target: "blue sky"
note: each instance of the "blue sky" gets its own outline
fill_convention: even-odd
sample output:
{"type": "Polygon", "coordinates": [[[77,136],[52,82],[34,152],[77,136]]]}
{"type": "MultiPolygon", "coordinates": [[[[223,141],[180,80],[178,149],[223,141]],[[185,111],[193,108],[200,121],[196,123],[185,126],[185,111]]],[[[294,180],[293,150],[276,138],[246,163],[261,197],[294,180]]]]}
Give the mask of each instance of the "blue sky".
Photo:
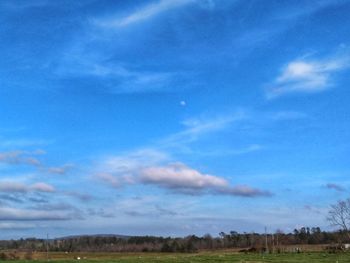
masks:
{"type": "Polygon", "coordinates": [[[350,184],[349,175],[349,99],[350,39],[348,18],[350,2],[345,0],[333,1],[181,0],[128,1],[87,0],[83,1],[15,0],[1,0],[0,8],[0,238],[59,236],[74,234],[116,233],[130,235],[158,235],[217,234],[222,231],[263,231],[265,225],[271,232],[281,228],[286,232],[305,225],[329,228],[326,218],[329,205],[348,196],[350,184]]]}

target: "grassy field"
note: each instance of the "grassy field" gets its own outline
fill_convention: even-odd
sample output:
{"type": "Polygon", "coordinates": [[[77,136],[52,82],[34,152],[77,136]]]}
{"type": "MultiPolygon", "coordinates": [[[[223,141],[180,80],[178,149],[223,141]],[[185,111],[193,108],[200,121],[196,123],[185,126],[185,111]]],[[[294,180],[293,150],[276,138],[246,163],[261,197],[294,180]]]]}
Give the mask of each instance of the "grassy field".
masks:
{"type": "MultiPolygon", "coordinates": [[[[50,263],[71,263],[76,262],[97,263],[113,263],[122,262],[120,263],[143,262],[147,263],[156,262],[228,262],[251,263],[265,262],[286,263],[329,263],[350,263],[350,254],[346,253],[332,254],[316,252],[295,254],[291,253],[263,255],[259,254],[245,254],[230,252],[200,252],[202,253],[184,254],[149,253],[124,253],[106,254],[102,253],[80,254],[51,254],[50,263]],[[80,260],[74,259],[78,257],[82,258],[80,260]]],[[[45,262],[45,254],[41,254],[39,255],[34,255],[36,259],[31,262],[45,262]]],[[[29,261],[22,260],[10,261],[11,263],[28,263],[29,261]]]]}

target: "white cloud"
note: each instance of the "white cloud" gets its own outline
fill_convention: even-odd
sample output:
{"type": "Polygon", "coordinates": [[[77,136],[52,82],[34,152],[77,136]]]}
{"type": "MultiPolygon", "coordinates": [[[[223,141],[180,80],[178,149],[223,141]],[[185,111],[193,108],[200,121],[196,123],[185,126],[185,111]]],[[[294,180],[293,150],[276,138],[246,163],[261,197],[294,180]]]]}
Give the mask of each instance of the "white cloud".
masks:
{"type": "Polygon", "coordinates": [[[349,66],[349,59],[339,58],[337,57],[326,60],[310,60],[300,59],[290,62],[283,68],[281,73],[270,86],[270,87],[267,91],[267,98],[273,98],[287,94],[300,92],[301,93],[312,93],[324,91],[333,85],[332,78],[334,73],[343,70],[349,66]]]}
{"type": "Polygon", "coordinates": [[[217,188],[226,187],[230,184],[224,179],[219,177],[201,173],[181,163],[177,163],[164,166],[146,167],[140,171],[140,180],[145,183],[149,184],[153,184],[161,186],[172,189],[194,189],[217,188]]]}
{"type": "Polygon", "coordinates": [[[246,186],[231,186],[227,180],[221,177],[203,173],[182,163],[172,163],[167,159],[154,158],[154,156],[163,156],[162,152],[156,153],[153,151],[151,156],[144,155],[141,159],[140,153],[134,154],[130,154],[126,156],[118,156],[109,158],[101,163],[95,175],[95,177],[113,187],[119,187],[128,184],[145,184],[157,186],[161,188],[170,190],[174,192],[186,194],[218,194],[248,197],[263,196],[267,196],[271,195],[268,191],[264,191],[246,186]]]}
{"type": "Polygon", "coordinates": [[[195,1],[193,0],[162,0],[157,2],[156,2],[139,9],[132,13],[126,16],[121,18],[102,20],[95,21],[97,25],[105,27],[109,27],[113,28],[120,27],[124,27],[144,21],[148,20],[166,11],[183,6],[195,1]]]}

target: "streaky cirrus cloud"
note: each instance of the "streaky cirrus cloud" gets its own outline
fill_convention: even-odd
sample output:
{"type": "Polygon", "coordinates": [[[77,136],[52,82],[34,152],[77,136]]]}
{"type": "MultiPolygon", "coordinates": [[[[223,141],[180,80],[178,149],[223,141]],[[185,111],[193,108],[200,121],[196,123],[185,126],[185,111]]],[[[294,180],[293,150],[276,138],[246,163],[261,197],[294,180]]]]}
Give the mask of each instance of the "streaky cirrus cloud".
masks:
{"type": "Polygon", "coordinates": [[[295,111],[280,111],[276,112],[268,114],[267,119],[269,119],[273,121],[284,121],[297,120],[304,119],[309,117],[306,113],[295,111]]]}
{"type": "Polygon", "coordinates": [[[195,0],[160,0],[162,1],[155,2],[143,7],[138,9],[131,13],[123,17],[106,19],[100,20],[94,20],[94,23],[100,26],[112,28],[124,27],[144,21],[156,16],[166,11],[173,9],[178,8],[187,4],[195,2],[195,0]]]}
{"type": "MultiPolygon", "coordinates": [[[[126,156],[112,157],[102,163],[98,169],[103,169],[95,174],[95,177],[113,187],[120,187],[126,184],[143,184],[156,186],[177,193],[194,195],[201,194],[213,194],[248,197],[269,196],[273,195],[268,191],[253,188],[249,186],[232,186],[226,179],[221,177],[203,173],[180,162],[160,161],[151,157],[147,162],[147,156],[140,156],[133,154],[126,156]],[[129,157],[134,155],[136,159],[129,157]]],[[[160,152],[158,155],[163,156],[160,152]]]]}
{"type": "Polygon", "coordinates": [[[178,147],[198,140],[202,136],[215,132],[218,132],[224,130],[232,125],[237,122],[247,119],[247,114],[244,110],[240,109],[228,114],[212,117],[204,116],[197,118],[193,118],[187,119],[182,122],[184,129],[176,133],[170,135],[164,138],[159,141],[163,148],[171,147],[173,146],[178,147]]]}
{"type": "Polygon", "coordinates": [[[270,99],[293,93],[315,93],[324,91],[334,85],[333,78],[335,73],[339,72],[348,68],[350,64],[350,60],[348,56],[343,57],[335,56],[327,59],[305,59],[305,58],[293,60],[283,67],[280,74],[269,86],[270,86],[266,91],[267,98],[270,99]]]}
{"type": "Polygon", "coordinates": [[[194,154],[198,156],[208,157],[225,156],[231,155],[232,156],[247,154],[263,150],[265,148],[263,145],[255,144],[251,144],[244,147],[235,149],[220,149],[208,151],[208,150],[205,151],[193,150],[188,147],[186,149],[186,154],[194,154]]]}
{"type": "Polygon", "coordinates": [[[23,139],[25,138],[20,139],[16,138],[18,139],[5,139],[0,142],[0,146],[2,147],[9,148],[20,148],[34,146],[43,146],[52,143],[52,141],[40,139],[23,139]]]}
{"type": "Polygon", "coordinates": [[[186,78],[186,74],[179,72],[165,71],[161,70],[157,71],[153,71],[145,69],[141,70],[132,69],[131,65],[120,64],[120,62],[106,62],[105,54],[95,54],[91,56],[82,53],[80,49],[69,52],[61,58],[61,62],[62,66],[58,66],[55,70],[55,74],[62,77],[92,77],[103,82],[106,89],[106,91],[116,94],[141,93],[153,91],[164,92],[169,91],[169,86],[183,83],[186,78]]]}

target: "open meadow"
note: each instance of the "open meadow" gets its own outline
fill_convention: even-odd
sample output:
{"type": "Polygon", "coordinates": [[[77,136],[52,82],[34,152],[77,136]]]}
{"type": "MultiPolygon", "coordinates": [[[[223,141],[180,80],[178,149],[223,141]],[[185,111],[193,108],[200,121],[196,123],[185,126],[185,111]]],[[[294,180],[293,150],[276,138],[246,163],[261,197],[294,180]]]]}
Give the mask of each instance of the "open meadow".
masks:
{"type": "MultiPolygon", "coordinates": [[[[267,254],[269,255],[259,254],[248,254],[233,252],[224,252],[217,251],[213,252],[187,253],[71,253],[73,254],[56,253],[50,254],[50,262],[69,263],[85,261],[90,263],[111,263],[124,262],[126,263],[139,262],[219,262],[261,263],[265,262],[286,263],[332,263],[346,263],[350,262],[350,253],[340,253],[334,254],[319,252],[299,253],[267,254]]],[[[46,256],[44,252],[39,254],[33,254],[33,258],[32,262],[46,262],[46,256]]],[[[28,262],[28,260],[16,260],[11,263],[23,263],[28,262]]]]}

